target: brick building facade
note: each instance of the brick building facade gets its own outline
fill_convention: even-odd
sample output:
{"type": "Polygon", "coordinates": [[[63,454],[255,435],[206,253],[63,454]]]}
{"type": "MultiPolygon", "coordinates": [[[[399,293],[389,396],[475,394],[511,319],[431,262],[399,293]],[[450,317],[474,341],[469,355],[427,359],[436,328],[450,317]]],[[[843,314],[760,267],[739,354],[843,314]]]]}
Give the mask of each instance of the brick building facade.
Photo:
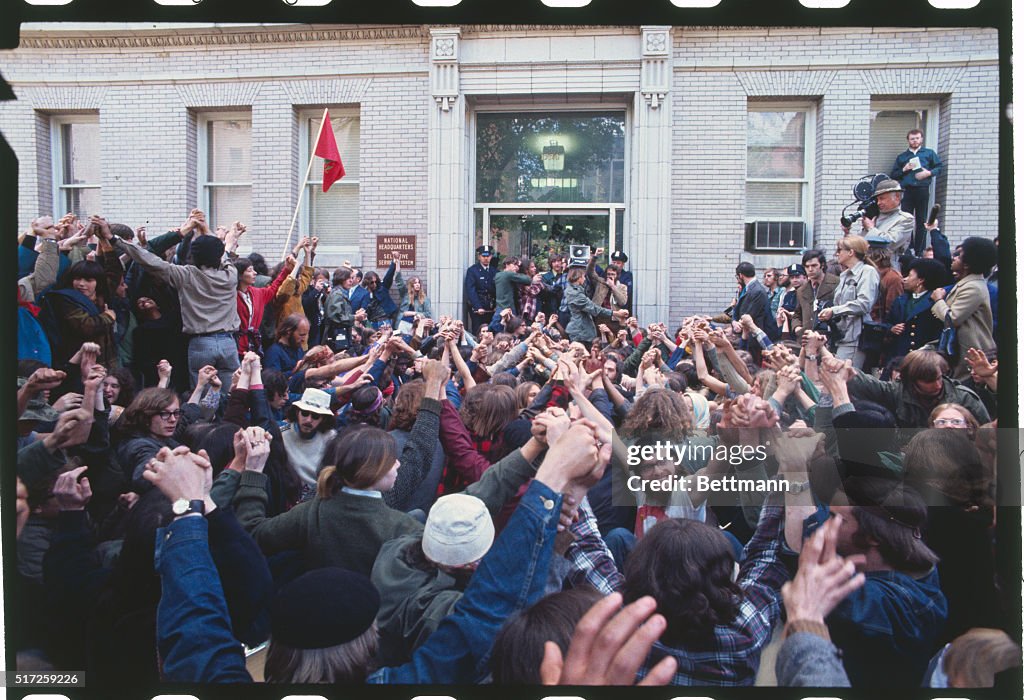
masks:
{"type": "Polygon", "coordinates": [[[224,215],[247,215],[252,247],[275,259],[290,223],[310,147],[310,126],[325,106],[333,112],[348,173],[333,198],[305,207],[297,230],[321,235],[324,266],[349,259],[372,268],[378,235],[416,236],[415,271],[424,276],[437,313],[460,313],[462,275],[476,244],[508,225],[524,227],[507,238],[523,245],[527,225],[535,232],[585,217],[608,242],[626,249],[636,282],[635,308],[643,321],[722,309],[733,296],[733,267],[743,258],[760,267],[794,262],[801,247],[832,247],[839,234],[838,219],[858,178],[892,164],[908,125],[924,127],[927,142],[948,165],[933,194],[945,209],[943,228],[954,242],[968,235],[997,235],[999,97],[997,32],[984,29],[430,26],[25,25],[19,49],[3,53],[4,74],[19,100],[0,105],[0,129],[19,157],[19,221],[74,205],[100,209],[108,218],[159,232],[179,224],[192,206],[220,206],[224,215]],[[610,115],[621,131],[621,156],[608,155],[593,171],[608,175],[609,186],[585,191],[586,178],[553,177],[537,146],[535,170],[511,175],[520,197],[495,202],[482,193],[478,125],[485,115],[536,115],[545,124],[566,115],[610,115]],[[781,239],[768,235],[772,223],[785,225],[781,239]]]}

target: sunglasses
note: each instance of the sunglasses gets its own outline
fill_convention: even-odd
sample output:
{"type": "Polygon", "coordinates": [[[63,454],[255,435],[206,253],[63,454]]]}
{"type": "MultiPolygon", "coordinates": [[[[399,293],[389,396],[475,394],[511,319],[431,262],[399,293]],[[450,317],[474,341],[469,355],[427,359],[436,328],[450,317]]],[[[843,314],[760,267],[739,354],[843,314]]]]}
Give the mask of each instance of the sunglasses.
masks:
{"type": "Polygon", "coordinates": [[[303,417],[318,417],[322,418],[323,414],[303,409],[298,409],[299,415],[303,417]]]}

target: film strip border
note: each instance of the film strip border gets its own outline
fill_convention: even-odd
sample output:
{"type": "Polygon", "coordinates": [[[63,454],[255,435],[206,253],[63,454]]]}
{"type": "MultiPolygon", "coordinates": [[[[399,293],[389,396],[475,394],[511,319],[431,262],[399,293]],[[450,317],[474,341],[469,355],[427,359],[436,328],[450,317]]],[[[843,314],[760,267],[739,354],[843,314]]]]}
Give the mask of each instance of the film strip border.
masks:
{"type": "MultiPolygon", "coordinates": [[[[72,0],[63,4],[34,4],[20,0],[9,0],[0,19],[0,48],[18,47],[22,22],[80,21],[229,22],[296,22],[316,24],[403,23],[407,28],[343,30],[382,32],[381,39],[394,32],[423,32],[418,25],[470,23],[484,29],[597,24],[612,25],[664,24],[709,27],[726,25],[733,26],[987,26],[1000,28],[1003,104],[1009,102],[1010,1],[980,0],[972,9],[940,9],[923,0],[894,3],[888,0],[854,0],[841,7],[811,11],[795,0],[784,2],[723,0],[712,7],[678,7],[683,0],[595,0],[582,7],[548,7],[539,0],[500,3],[492,0],[465,0],[452,7],[423,7],[408,0],[378,0],[360,3],[335,1],[320,7],[301,0],[190,0],[182,6],[135,0],[72,0]]],[[[520,700],[616,700],[620,698],[649,698],[653,700],[765,700],[854,700],[872,698],[1001,700],[1009,696],[991,689],[961,690],[742,688],[683,692],[678,688],[517,688],[482,686],[463,688],[346,687],[204,686],[191,687],[171,686],[152,689],[35,686],[15,686],[11,673],[5,681],[7,698],[45,700],[90,700],[96,698],[184,700],[310,698],[375,698],[421,700],[470,700],[514,697],[520,700]]],[[[8,211],[8,224],[17,210],[16,165],[8,147],[3,143],[0,211],[8,211]]],[[[1012,185],[1009,177],[1000,177],[1003,220],[1012,226],[1012,185]]],[[[1009,176],[1010,135],[1004,134],[1002,175],[1009,176]]],[[[1008,362],[1004,370],[1010,386],[1016,386],[1016,368],[1008,362]]],[[[13,512],[12,489],[4,488],[4,512],[13,512]]],[[[14,438],[5,427],[4,454],[10,455],[14,438]]],[[[4,527],[5,549],[12,552],[13,534],[4,527]]],[[[1002,251],[1012,266],[1013,244],[1008,240],[1002,251]]],[[[1016,401],[1008,401],[1007,417],[1017,418],[1016,401]]],[[[13,97],[5,84],[0,83],[0,100],[13,97]]],[[[13,327],[11,309],[5,309],[2,321],[13,327]]],[[[1016,299],[1011,289],[1004,304],[1016,299]]],[[[10,575],[13,562],[8,556],[7,571],[10,575]]],[[[1015,307],[1005,317],[1016,318],[1015,307]]],[[[38,46],[58,50],[69,47],[38,46]]],[[[14,425],[9,419],[0,425],[14,425]]]]}
{"type": "Polygon", "coordinates": [[[868,689],[830,688],[783,688],[761,687],[721,689],[692,689],[688,692],[681,688],[619,688],[559,687],[555,688],[478,686],[454,689],[450,687],[438,689],[398,687],[313,686],[309,687],[254,684],[250,686],[205,686],[192,689],[176,687],[173,691],[93,690],[86,688],[23,691],[19,689],[8,689],[7,697],[13,700],[97,700],[101,698],[116,698],[120,700],[348,700],[354,698],[370,700],[493,700],[497,699],[536,700],[701,700],[884,700],[891,698],[904,700],[1016,700],[1004,690],[984,689],[933,689],[899,690],[883,688],[868,689]]]}

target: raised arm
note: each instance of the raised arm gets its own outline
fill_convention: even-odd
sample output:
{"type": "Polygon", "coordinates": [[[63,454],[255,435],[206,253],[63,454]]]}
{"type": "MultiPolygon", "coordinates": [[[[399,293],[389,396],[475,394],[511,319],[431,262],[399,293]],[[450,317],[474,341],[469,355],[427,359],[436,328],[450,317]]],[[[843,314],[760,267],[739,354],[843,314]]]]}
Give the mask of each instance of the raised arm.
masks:
{"type": "Polygon", "coordinates": [[[454,364],[457,370],[465,388],[467,391],[476,386],[476,382],[467,364],[459,351],[455,339],[449,339],[447,342],[449,357],[454,364]]]}
{"type": "Polygon", "coordinates": [[[389,506],[398,510],[408,510],[408,500],[423,480],[430,467],[439,433],[441,406],[439,398],[442,394],[449,375],[448,369],[439,362],[431,360],[426,363],[423,369],[425,388],[414,425],[400,455],[400,468],[392,489],[384,493],[384,500],[389,506]]]}

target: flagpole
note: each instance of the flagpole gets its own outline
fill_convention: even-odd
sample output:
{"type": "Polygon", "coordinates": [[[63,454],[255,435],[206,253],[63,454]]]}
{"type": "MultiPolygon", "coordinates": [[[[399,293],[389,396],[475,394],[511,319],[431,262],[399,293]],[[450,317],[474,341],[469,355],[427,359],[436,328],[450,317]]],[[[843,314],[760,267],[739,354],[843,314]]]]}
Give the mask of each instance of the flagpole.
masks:
{"type": "MultiPolygon", "coordinates": [[[[311,152],[309,161],[305,175],[301,182],[296,205],[281,256],[282,260],[286,257],[303,198],[307,181],[308,181],[316,154],[315,151],[316,143],[310,145],[311,152]]],[[[317,141],[321,134],[328,115],[328,108],[325,108],[321,121],[320,126],[317,131],[317,141]]]]}

